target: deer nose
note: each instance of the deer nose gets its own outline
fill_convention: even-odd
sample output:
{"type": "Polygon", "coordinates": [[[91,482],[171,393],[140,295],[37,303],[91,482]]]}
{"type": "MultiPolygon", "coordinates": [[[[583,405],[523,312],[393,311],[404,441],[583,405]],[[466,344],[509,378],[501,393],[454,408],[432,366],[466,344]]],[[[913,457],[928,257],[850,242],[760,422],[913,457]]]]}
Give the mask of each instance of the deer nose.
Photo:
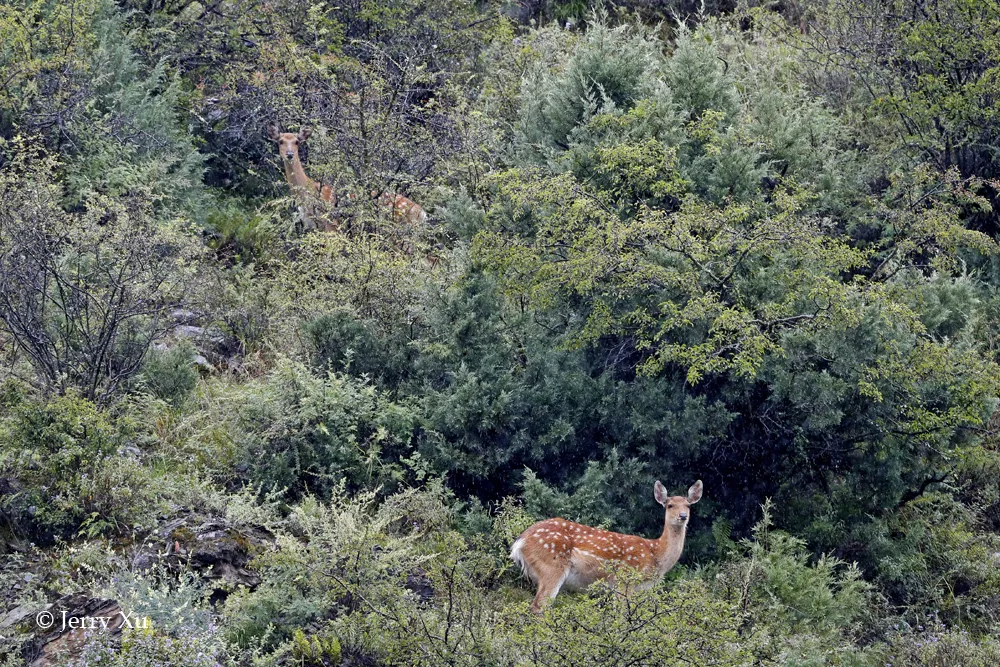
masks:
{"type": "Polygon", "coordinates": [[[687,513],[682,512],[682,513],[679,514],[679,518],[683,520],[686,520],[688,516],[687,513]]]}
{"type": "Polygon", "coordinates": [[[286,152],[286,158],[290,160],[293,158],[293,153],[289,151],[290,152],[286,152]]]}

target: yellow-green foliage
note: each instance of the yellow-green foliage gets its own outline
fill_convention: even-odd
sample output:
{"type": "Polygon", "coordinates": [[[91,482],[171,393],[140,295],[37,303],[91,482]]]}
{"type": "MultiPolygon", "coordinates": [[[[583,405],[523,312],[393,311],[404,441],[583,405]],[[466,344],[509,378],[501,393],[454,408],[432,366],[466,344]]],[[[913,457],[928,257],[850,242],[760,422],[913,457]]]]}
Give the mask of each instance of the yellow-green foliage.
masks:
{"type": "Polygon", "coordinates": [[[381,483],[394,484],[406,475],[398,456],[410,452],[409,443],[415,419],[410,408],[392,402],[381,390],[364,380],[330,371],[317,375],[301,363],[282,358],[262,379],[237,384],[217,379],[204,384],[191,401],[194,410],[187,419],[165,425],[163,434],[170,444],[162,452],[186,467],[194,460],[194,468],[221,477],[232,476],[239,465],[246,480],[270,490],[274,485],[295,497],[309,493],[325,495],[345,478],[353,488],[381,483]]]}
{"type": "Polygon", "coordinates": [[[115,423],[91,403],[74,393],[40,405],[25,399],[4,406],[7,417],[0,422],[0,471],[16,480],[21,486],[21,493],[0,497],[0,508],[14,518],[33,539],[50,539],[54,536],[67,536],[83,528],[92,533],[128,525],[136,518],[132,503],[142,504],[149,497],[141,482],[142,472],[126,459],[116,455],[117,448],[127,443],[128,422],[115,423]]]}
{"type": "MultiPolygon", "coordinates": [[[[0,44],[4,44],[0,63],[6,84],[0,90],[0,105],[6,109],[25,110],[40,97],[50,94],[43,90],[47,76],[81,67],[84,54],[96,45],[98,37],[92,29],[92,24],[102,5],[102,0],[74,0],[62,3],[54,3],[43,0],[25,0],[21,2],[4,3],[0,8],[0,44]]],[[[73,92],[69,90],[59,90],[60,99],[47,100],[57,105],[73,92]]]]}
{"type": "Polygon", "coordinates": [[[292,658],[299,664],[304,666],[313,665],[338,664],[341,658],[341,650],[339,641],[333,637],[324,637],[317,635],[308,636],[300,629],[293,634],[292,643],[292,658]]]}
{"type": "Polygon", "coordinates": [[[583,664],[609,667],[626,664],[672,664],[733,665],[752,660],[751,644],[739,631],[744,621],[740,609],[734,604],[713,597],[704,582],[683,581],[670,588],[634,592],[626,597],[619,592],[611,591],[576,598],[555,606],[538,619],[522,616],[511,638],[518,657],[517,664],[537,666],[554,665],[569,667],[583,664]]]}

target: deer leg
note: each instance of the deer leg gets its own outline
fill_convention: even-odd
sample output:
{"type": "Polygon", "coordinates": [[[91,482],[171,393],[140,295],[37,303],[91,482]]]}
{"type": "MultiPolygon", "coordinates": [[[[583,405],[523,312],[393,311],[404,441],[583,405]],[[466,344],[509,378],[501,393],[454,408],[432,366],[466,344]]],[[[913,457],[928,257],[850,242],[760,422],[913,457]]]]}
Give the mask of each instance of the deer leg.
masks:
{"type": "Polygon", "coordinates": [[[530,609],[534,614],[540,614],[547,602],[555,598],[558,594],[569,573],[568,567],[566,571],[560,574],[554,573],[548,577],[539,577],[537,592],[530,609]]]}
{"type": "Polygon", "coordinates": [[[555,595],[550,595],[546,587],[539,586],[538,590],[530,608],[531,612],[535,614],[541,614],[546,601],[551,597],[555,597],[555,595]]]}

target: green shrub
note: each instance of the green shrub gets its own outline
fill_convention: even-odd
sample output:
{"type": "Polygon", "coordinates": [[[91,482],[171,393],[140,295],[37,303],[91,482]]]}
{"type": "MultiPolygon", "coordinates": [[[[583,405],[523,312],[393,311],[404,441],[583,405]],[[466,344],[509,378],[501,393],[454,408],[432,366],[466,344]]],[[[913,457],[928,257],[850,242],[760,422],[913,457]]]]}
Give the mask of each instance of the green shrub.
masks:
{"type": "Polygon", "coordinates": [[[886,644],[875,648],[870,652],[880,663],[897,667],[950,667],[987,666],[996,664],[1000,657],[1000,637],[994,627],[992,635],[977,636],[967,631],[948,627],[935,616],[926,618],[925,624],[912,626],[905,624],[897,626],[895,631],[891,633],[886,644]]]}
{"type": "Polygon", "coordinates": [[[741,578],[752,585],[755,607],[794,633],[829,635],[852,632],[871,608],[871,586],[863,580],[856,564],[847,564],[833,557],[825,555],[815,560],[806,548],[805,541],[772,528],[770,503],[765,503],[761,520],[753,529],[754,537],[741,542],[747,554],[741,563],[741,578]]]}
{"type": "Polygon", "coordinates": [[[146,61],[133,45],[133,36],[117,3],[107,0],[84,0],[71,5],[24,2],[5,3],[5,11],[0,17],[0,41],[11,46],[0,58],[0,74],[8,83],[0,93],[5,120],[25,134],[34,135],[66,161],[63,184],[73,204],[83,204],[96,193],[117,197],[127,193],[143,193],[156,208],[167,214],[198,213],[204,200],[201,178],[205,158],[196,149],[182,113],[183,88],[180,79],[172,74],[165,58],[146,61]]]}
{"type": "Polygon", "coordinates": [[[177,406],[189,395],[196,385],[198,378],[198,374],[192,361],[196,351],[189,341],[182,341],[163,351],[153,350],[146,359],[142,373],[142,380],[154,395],[177,406]]]}
{"type": "Polygon", "coordinates": [[[205,220],[205,232],[208,236],[208,244],[222,260],[234,263],[247,264],[261,263],[267,261],[279,250],[277,246],[280,239],[279,230],[271,218],[260,212],[247,212],[235,203],[210,211],[205,220]]]}
{"type": "Polygon", "coordinates": [[[277,328],[284,303],[282,295],[275,284],[251,265],[238,264],[216,276],[217,284],[206,294],[210,310],[219,321],[225,338],[220,347],[220,352],[233,356],[251,357],[261,353],[268,345],[277,328]]]}
{"type": "Polygon", "coordinates": [[[1000,549],[1000,536],[977,528],[981,520],[973,509],[942,493],[927,493],[910,502],[896,513],[867,527],[861,534],[868,542],[872,558],[870,566],[874,579],[885,593],[905,606],[910,621],[933,614],[949,625],[961,624],[968,630],[983,631],[996,627],[1000,621],[1000,571],[996,559],[1000,549]]]}
{"type": "Polygon", "coordinates": [[[519,664],[527,665],[572,667],[578,665],[613,666],[628,664],[698,664],[740,664],[751,657],[746,642],[740,640],[739,631],[743,618],[737,605],[713,597],[704,582],[687,579],[667,588],[636,591],[627,597],[607,590],[558,602],[537,620],[528,618],[518,625],[513,641],[518,650],[519,664]]]}
{"type": "Polygon", "coordinates": [[[292,638],[294,630],[335,614],[354,613],[365,615],[374,608],[394,603],[407,594],[403,586],[408,575],[427,559],[418,547],[418,539],[441,528],[444,510],[438,491],[407,491],[390,497],[377,505],[375,493],[365,492],[350,498],[341,484],[333,490],[330,502],[321,502],[310,496],[294,507],[278,531],[275,548],[256,557],[252,565],[261,575],[262,583],[254,591],[240,590],[226,600],[224,614],[226,635],[233,645],[242,649],[261,647],[272,650],[292,638]]]}
{"type": "Polygon", "coordinates": [[[202,637],[182,632],[171,636],[151,626],[123,629],[120,647],[115,647],[106,632],[99,634],[86,643],[80,655],[63,663],[68,667],[166,667],[176,665],[188,667],[219,667],[223,664],[216,652],[219,647],[212,641],[207,641],[202,637]]]}
{"type": "Polygon", "coordinates": [[[34,160],[20,139],[11,146],[19,154],[19,163],[0,172],[0,200],[11,202],[0,211],[0,328],[33,367],[36,382],[50,393],[65,393],[72,389],[89,399],[108,405],[139,371],[152,342],[163,334],[170,312],[185,300],[192,276],[192,265],[201,252],[178,223],[159,219],[146,195],[90,196],[79,206],[66,211],[62,184],[58,179],[57,163],[51,158],[34,160]]]}
{"type": "Polygon", "coordinates": [[[293,633],[292,644],[292,658],[302,665],[316,665],[339,664],[341,657],[341,649],[339,641],[333,637],[325,637],[317,635],[306,636],[300,628],[293,633]]]}
{"type": "MultiPolygon", "coordinates": [[[[633,25],[610,27],[605,21],[596,21],[582,38],[568,41],[566,61],[541,62],[524,82],[521,97],[521,121],[518,128],[523,144],[546,157],[569,147],[574,140],[574,132],[595,114],[629,110],[639,99],[650,94],[670,93],[654,82],[665,73],[661,45],[649,29],[633,25]]],[[[659,107],[660,113],[667,112],[668,103],[659,107]]]]}
{"type": "Polygon", "coordinates": [[[697,577],[710,585],[715,596],[734,602],[746,615],[740,632],[754,648],[755,654],[763,663],[805,667],[833,664],[846,665],[870,665],[866,658],[855,661],[853,657],[862,638],[876,636],[880,630],[877,611],[881,602],[874,587],[863,579],[856,564],[848,564],[828,555],[817,557],[808,551],[804,541],[779,530],[774,530],[771,521],[771,504],[767,501],[763,507],[763,516],[753,529],[753,537],[733,545],[728,535],[728,525],[719,521],[713,528],[717,542],[728,546],[729,560],[720,565],[710,565],[697,577]]]}
{"type": "Polygon", "coordinates": [[[407,452],[415,417],[407,408],[390,402],[372,386],[350,377],[332,373],[313,375],[305,365],[285,360],[263,379],[223,398],[228,413],[221,418],[234,425],[229,437],[236,438],[241,453],[236,458],[247,463],[249,480],[267,487],[286,488],[291,498],[312,494],[326,496],[345,478],[353,489],[385,482],[391,483],[402,474],[398,458],[407,452]]]}
{"type": "MultiPolygon", "coordinates": [[[[842,126],[817,97],[804,92],[794,74],[795,62],[781,49],[764,41],[751,46],[743,42],[747,37],[724,22],[709,20],[693,30],[682,24],[672,45],[664,42],[651,30],[629,24],[612,27],[600,13],[582,37],[552,38],[558,45],[540,49],[541,55],[523,82],[517,140],[523,162],[542,163],[554,171],[571,170],[578,180],[614,195],[621,213],[636,215],[640,203],[657,208],[676,209],[687,191],[717,202],[756,199],[766,192],[762,184],[788,178],[813,187],[822,205],[841,204],[855,196],[850,190],[859,186],[853,152],[848,149],[842,126]]],[[[545,44],[546,31],[539,31],[534,38],[545,44]]]]}
{"type": "Polygon", "coordinates": [[[607,524],[628,526],[630,521],[635,522],[635,514],[646,510],[652,515],[647,523],[659,522],[661,518],[654,508],[648,467],[646,463],[636,458],[624,460],[613,448],[604,461],[589,461],[583,474],[576,483],[572,493],[561,492],[546,485],[530,469],[525,472],[523,484],[526,512],[539,517],[564,516],[589,525],[607,524]]]}
{"type": "Polygon", "coordinates": [[[390,340],[380,333],[374,323],[363,321],[345,311],[336,311],[318,317],[305,323],[303,329],[313,353],[313,362],[317,367],[341,373],[348,373],[357,377],[364,376],[388,388],[395,388],[407,374],[414,355],[407,347],[406,341],[390,340]]]}
{"type": "Polygon", "coordinates": [[[56,537],[65,537],[82,530],[90,535],[120,530],[148,522],[152,517],[153,490],[148,483],[148,476],[134,457],[118,453],[134,432],[127,419],[114,420],[90,402],[72,393],[43,403],[25,399],[9,408],[0,426],[0,475],[15,480],[20,487],[17,493],[0,497],[0,508],[13,519],[16,530],[33,539],[46,541],[56,537]]]}
{"type": "MultiPolygon", "coordinates": [[[[151,625],[161,632],[167,634],[203,637],[207,642],[215,635],[215,625],[211,609],[207,605],[212,589],[194,573],[188,570],[173,573],[164,564],[157,564],[146,570],[120,569],[99,590],[100,595],[117,601],[122,608],[137,617],[148,618],[151,625]]],[[[102,578],[109,574],[103,571],[102,578]]]]}

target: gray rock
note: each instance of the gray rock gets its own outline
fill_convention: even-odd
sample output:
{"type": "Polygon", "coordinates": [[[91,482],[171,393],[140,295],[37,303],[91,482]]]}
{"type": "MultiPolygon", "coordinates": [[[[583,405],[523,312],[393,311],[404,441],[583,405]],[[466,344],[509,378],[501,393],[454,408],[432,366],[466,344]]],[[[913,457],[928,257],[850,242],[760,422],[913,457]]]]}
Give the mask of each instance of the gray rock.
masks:
{"type": "Polygon", "coordinates": [[[189,339],[197,339],[202,338],[205,334],[205,330],[203,327],[192,325],[178,325],[171,330],[171,334],[178,338],[189,339]]]}
{"type": "Polygon", "coordinates": [[[181,308],[177,308],[170,313],[171,320],[179,323],[190,324],[198,319],[198,315],[193,311],[181,308]]]}
{"type": "Polygon", "coordinates": [[[29,616],[43,610],[36,605],[29,604],[25,604],[17,607],[7,613],[0,622],[0,629],[9,628],[21,622],[29,616]]]}
{"type": "Polygon", "coordinates": [[[432,583],[425,571],[420,568],[416,569],[408,573],[405,582],[404,587],[415,594],[421,604],[426,604],[433,600],[435,594],[432,583]]]}

